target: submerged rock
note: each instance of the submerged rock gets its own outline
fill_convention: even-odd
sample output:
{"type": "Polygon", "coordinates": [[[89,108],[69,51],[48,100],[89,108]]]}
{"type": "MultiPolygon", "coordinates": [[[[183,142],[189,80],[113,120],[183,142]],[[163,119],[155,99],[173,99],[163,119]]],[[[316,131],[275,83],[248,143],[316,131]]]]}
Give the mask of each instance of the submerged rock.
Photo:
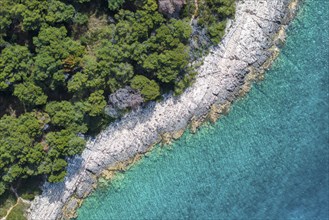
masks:
{"type": "Polygon", "coordinates": [[[73,218],[77,217],[75,210],[79,207],[79,200],[75,198],[72,198],[67,204],[67,205],[63,211],[64,215],[68,217],[73,218]]]}

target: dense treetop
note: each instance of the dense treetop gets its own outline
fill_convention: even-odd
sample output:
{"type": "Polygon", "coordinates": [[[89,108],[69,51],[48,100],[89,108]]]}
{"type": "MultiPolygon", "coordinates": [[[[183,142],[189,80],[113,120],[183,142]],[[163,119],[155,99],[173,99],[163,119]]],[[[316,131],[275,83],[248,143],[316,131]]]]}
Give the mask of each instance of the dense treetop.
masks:
{"type": "MultiPolygon", "coordinates": [[[[198,33],[192,28],[190,20],[194,12],[194,1],[191,0],[182,5],[183,1],[179,1],[180,10],[172,14],[160,13],[157,0],[0,0],[0,195],[13,184],[33,176],[46,176],[48,181],[53,182],[61,181],[65,177],[66,157],[81,153],[85,144],[85,136],[95,134],[113,119],[104,110],[109,105],[108,96],[119,91],[123,94],[131,94],[138,99],[129,106],[133,106],[137,103],[161,99],[161,94],[172,91],[178,95],[190,85],[195,75],[191,63],[196,57],[191,55],[197,46],[191,47],[191,41],[198,37],[198,33]]],[[[227,18],[232,17],[234,13],[234,0],[205,0],[199,2],[199,10],[197,15],[198,25],[196,29],[201,30],[208,43],[208,47],[213,43],[218,43],[223,35],[227,18]]],[[[169,7],[167,3],[161,0],[163,7],[169,7]]],[[[129,107],[124,112],[128,111],[129,107]]]]}

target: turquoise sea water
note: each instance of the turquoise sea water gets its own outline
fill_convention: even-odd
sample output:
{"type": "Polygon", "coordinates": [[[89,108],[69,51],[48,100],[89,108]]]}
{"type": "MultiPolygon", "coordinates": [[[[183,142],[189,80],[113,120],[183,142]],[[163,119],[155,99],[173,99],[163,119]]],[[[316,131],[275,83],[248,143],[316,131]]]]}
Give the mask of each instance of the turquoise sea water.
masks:
{"type": "Polygon", "coordinates": [[[170,147],[157,147],[128,171],[120,175],[106,187],[101,187],[86,200],[78,212],[78,220],[101,219],[302,219],[308,220],[317,219],[329,219],[329,97],[328,93],[329,81],[329,0],[306,0],[304,6],[288,32],[288,40],[281,54],[267,74],[265,81],[255,84],[248,96],[236,102],[228,115],[220,119],[216,124],[203,126],[198,133],[194,135],[187,133],[170,147]]]}

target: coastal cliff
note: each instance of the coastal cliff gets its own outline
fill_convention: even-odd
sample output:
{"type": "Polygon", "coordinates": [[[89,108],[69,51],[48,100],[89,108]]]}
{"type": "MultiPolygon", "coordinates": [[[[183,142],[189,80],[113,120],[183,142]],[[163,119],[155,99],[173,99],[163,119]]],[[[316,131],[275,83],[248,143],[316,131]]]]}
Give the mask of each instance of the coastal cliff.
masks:
{"type": "Polygon", "coordinates": [[[45,183],[42,194],[34,200],[28,213],[28,219],[57,219],[70,217],[78,206],[80,201],[92,191],[97,181],[97,177],[101,175],[103,171],[121,162],[126,161],[141,153],[145,153],[151,145],[159,142],[165,136],[169,136],[183,130],[192,122],[199,122],[205,119],[210,111],[216,115],[223,112],[228,103],[232,101],[240,93],[250,77],[249,73],[262,72],[267,66],[267,61],[277,53],[277,45],[281,44],[282,31],[288,23],[292,15],[289,9],[293,5],[290,0],[239,0],[237,4],[235,20],[220,45],[210,51],[209,55],[204,58],[203,65],[199,68],[195,83],[179,97],[168,96],[160,103],[151,103],[145,108],[132,112],[119,121],[112,124],[105,130],[97,136],[95,140],[89,141],[82,155],[69,160],[68,174],[64,182],[55,184],[45,183]]]}

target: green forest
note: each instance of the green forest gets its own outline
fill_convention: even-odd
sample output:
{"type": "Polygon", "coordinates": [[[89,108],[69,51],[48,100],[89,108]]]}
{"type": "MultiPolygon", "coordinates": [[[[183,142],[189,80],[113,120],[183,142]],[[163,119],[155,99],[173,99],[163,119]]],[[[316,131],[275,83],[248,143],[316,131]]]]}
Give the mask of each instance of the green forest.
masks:
{"type": "MultiPolygon", "coordinates": [[[[33,179],[45,179],[50,182],[62,181],[66,174],[67,158],[81,153],[89,136],[95,135],[116,118],[105,112],[106,108],[110,105],[109,96],[126,87],[141,99],[137,104],[160,100],[162,94],[172,92],[176,95],[181,94],[192,82],[196,74],[191,63],[197,59],[193,51],[202,51],[219,42],[223,36],[227,19],[233,17],[235,9],[235,0],[209,0],[199,1],[199,10],[195,11],[195,2],[191,0],[184,3],[175,14],[166,13],[165,9],[160,10],[157,0],[0,0],[0,195],[4,193],[11,187],[19,186],[22,181],[33,179]],[[191,25],[191,15],[195,15],[197,28],[202,31],[207,43],[191,47],[191,41],[199,37],[191,25]]],[[[120,109],[124,114],[135,107],[135,103],[120,109]]]]}

